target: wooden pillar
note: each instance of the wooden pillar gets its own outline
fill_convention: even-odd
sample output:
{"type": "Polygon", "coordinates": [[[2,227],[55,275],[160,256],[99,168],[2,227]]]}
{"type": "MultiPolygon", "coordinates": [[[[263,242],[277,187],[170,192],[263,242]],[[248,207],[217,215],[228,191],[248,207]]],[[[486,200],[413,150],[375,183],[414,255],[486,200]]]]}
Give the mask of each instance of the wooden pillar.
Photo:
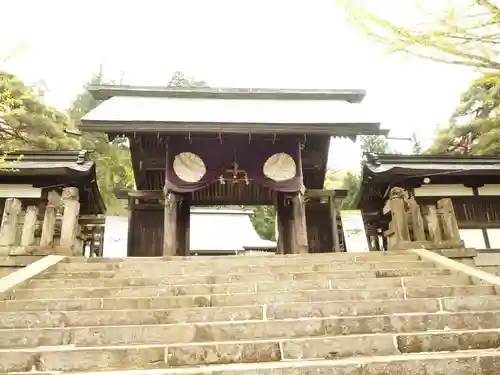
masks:
{"type": "Polygon", "coordinates": [[[181,201],[179,201],[178,217],[177,224],[177,230],[178,242],[177,255],[182,256],[190,256],[190,203],[189,194],[184,194],[181,201]]]}
{"type": "Polygon", "coordinates": [[[296,254],[301,253],[308,253],[307,229],[305,209],[304,196],[300,191],[292,196],[291,200],[292,210],[292,222],[291,249],[292,253],[296,254]]]}
{"type": "Polygon", "coordinates": [[[134,214],[135,198],[129,195],[128,198],[128,222],[127,245],[127,257],[131,257],[137,254],[134,250],[134,232],[135,234],[134,227],[135,223],[134,222],[134,214]]]}
{"type": "Polygon", "coordinates": [[[335,252],[339,252],[341,251],[340,247],[340,243],[338,231],[337,214],[337,209],[335,203],[335,196],[330,194],[329,198],[330,212],[332,228],[332,232],[333,250],[335,252]]]}
{"type": "Polygon", "coordinates": [[[165,191],[164,210],[164,229],[163,252],[163,256],[174,256],[177,254],[178,244],[178,232],[177,225],[178,227],[179,209],[179,203],[182,197],[178,194],[167,190],[165,191]]]}
{"type": "Polygon", "coordinates": [[[277,253],[282,255],[287,253],[287,249],[289,249],[289,232],[287,226],[286,228],[287,223],[285,202],[284,193],[276,193],[276,201],[275,205],[276,209],[276,225],[277,253]]]}

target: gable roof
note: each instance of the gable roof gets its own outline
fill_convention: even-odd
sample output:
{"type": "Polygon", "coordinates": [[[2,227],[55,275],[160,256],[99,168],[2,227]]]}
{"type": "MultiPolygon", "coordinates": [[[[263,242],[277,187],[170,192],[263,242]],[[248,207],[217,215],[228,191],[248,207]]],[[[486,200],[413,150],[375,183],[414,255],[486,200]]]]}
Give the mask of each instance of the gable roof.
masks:
{"type": "Polygon", "coordinates": [[[359,90],[309,90],[275,89],[176,88],[103,86],[90,89],[95,97],[106,100],[82,118],[82,131],[104,131],[110,133],[137,132],[218,132],[242,133],[321,134],[335,136],[353,136],[365,134],[387,134],[388,131],[380,129],[380,123],[360,103],[365,93],[359,90]]]}
{"type": "Polygon", "coordinates": [[[96,169],[95,163],[91,159],[91,153],[86,150],[60,150],[38,151],[27,150],[25,151],[7,152],[0,150],[0,155],[4,155],[5,162],[0,164],[3,170],[0,170],[0,185],[2,182],[2,178],[14,181],[18,179],[22,179],[30,181],[35,185],[39,184],[37,177],[46,177],[50,178],[54,177],[60,184],[65,185],[74,186],[84,190],[80,192],[80,196],[84,198],[88,204],[88,207],[82,206],[82,212],[90,211],[96,214],[104,214],[107,210],[97,184],[96,169]]]}

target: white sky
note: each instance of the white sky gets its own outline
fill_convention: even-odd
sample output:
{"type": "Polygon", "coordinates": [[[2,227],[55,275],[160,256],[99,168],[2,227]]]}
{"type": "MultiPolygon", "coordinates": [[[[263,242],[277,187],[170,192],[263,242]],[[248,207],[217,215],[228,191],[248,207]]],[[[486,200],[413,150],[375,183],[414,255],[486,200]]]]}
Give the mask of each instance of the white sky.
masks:
{"type": "MultiPolygon", "coordinates": [[[[425,145],[429,143],[436,125],[446,121],[473,77],[472,72],[464,68],[399,56],[386,57],[384,47],[375,44],[346,22],[342,11],[333,0],[146,0],[139,1],[89,0],[79,2],[64,0],[18,0],[1,2],[2,13],[10,16],[2,18],[2,33],[0,37],[0,53],[22,41],[27,41],[28,49],[7,63],[6,68],[29,82],[44,79],[49,89],[47,101],[61,109],[65,109],[91,75],[99,69],[100,60],[104,61],[105,76],[119,80],[124,71],[126,84],[151,85],[165,85],[174,71],[178,70],[215,86],[251,87],[358,88],[368,89],[365,107],[379,115],[382,127],[392,129],[391,136],[408,136],[415,130],[425,145]]],[[[329,163],[332,168],[356,168],[359,163],[359,148],[348,140],[339,140],[332,144],[329,163]]],[[[390,15],[400,20],[412,17],[412,0],[376,0],[387,5],[390,15]]],[[[394,142],[393,147],[408,149],[408,142],[394,142]]],[[[450,2],[443,0],[426,0],[435,5],[450,2]]]]}

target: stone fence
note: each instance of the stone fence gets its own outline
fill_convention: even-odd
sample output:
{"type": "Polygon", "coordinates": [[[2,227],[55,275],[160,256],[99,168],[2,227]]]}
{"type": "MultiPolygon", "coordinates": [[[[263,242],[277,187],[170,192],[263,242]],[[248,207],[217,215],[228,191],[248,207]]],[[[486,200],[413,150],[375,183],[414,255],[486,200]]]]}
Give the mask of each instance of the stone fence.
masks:
{"type": "Polygon", "coordinates": [[[443,198],[438,201],[436,206],[432,205],[420,206],[413,197],[409,197],[404,189],[395,187],[391,189],[389,199],[391,218],[388,230],[383,233],[387,239],[387,250],[400,250],[413,248],[440,249],[463,248],[464,244],[460,237],[459,229],[452,202],[450,198],[443,198]]]}
{"type": "Polygon", "coordinates": [[[81,255],[82,245],[78,235],[80,231],[79,218],[80,205],[78,188],[73,187],[63,188],[62,197],[55,191],[48,192],[48,199],[43,218],[39,217],[39,208],[35,206],[28,206],[24,211],[20,200],[16,198],[8,198],[5,203],[0,231],[0,255],[4,256],[15,255],[46,255],[50,254],[71,255],[81,255]]]}

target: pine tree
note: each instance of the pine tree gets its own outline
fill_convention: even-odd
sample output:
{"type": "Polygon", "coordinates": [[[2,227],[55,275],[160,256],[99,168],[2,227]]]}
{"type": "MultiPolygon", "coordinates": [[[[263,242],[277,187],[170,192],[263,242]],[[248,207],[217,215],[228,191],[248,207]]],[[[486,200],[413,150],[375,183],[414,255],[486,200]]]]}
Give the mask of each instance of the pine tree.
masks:
{"type": "Polygon", "coordinates": [[[78,149],[80,145],[79,141],[65,133],[65,129],[75,129],[71,119],[65,114],[44,104],[37,96],[34,90],[15,75],[0,71],[0,110],[3,114],[0,129],[0,149],[7,150],[61,150],[78,149]]]}

